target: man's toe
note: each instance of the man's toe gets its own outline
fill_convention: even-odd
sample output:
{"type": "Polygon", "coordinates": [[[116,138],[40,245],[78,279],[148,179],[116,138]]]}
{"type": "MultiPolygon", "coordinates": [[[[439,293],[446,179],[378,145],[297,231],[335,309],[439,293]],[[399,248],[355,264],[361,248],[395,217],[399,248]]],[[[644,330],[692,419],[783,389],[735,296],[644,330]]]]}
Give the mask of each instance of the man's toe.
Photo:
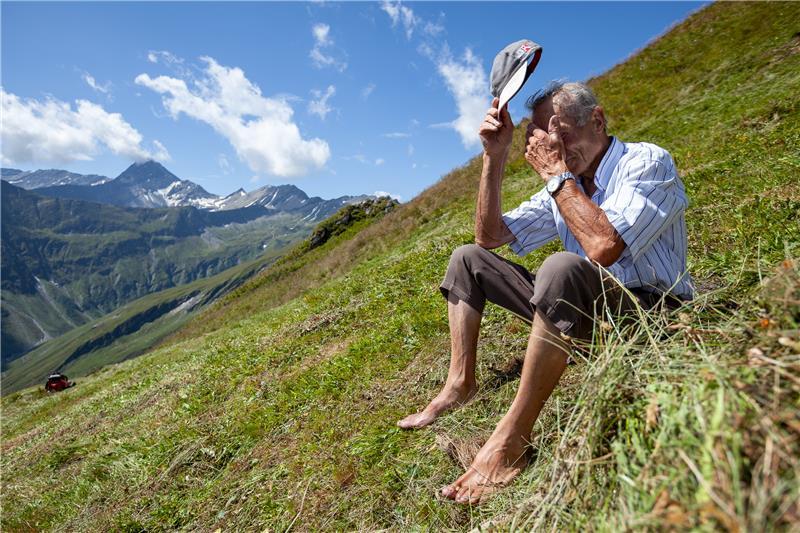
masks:
{"type": "Polygon", "coordinates": [[[410,415],[404,418],[397,422],[398,426],[403,429],[414,429],[417,425],[419,416],[415,413],[414,415],[410,415]]]}
{"type": "Polygon", "coordinates": [[[441,488],[441,495],[446,498],[451,499],[455,499],[456,495],[457,495],[458,491],[453,485],[447,485],[441,488]]]}
{"type": "Polygon", "coordinates": [[[464,504],[468,503],[472,503],[473,496],[474,492],[472,486],[467,485],[460,488],[457,495],[455,499],[456,502],[464,504]]]}

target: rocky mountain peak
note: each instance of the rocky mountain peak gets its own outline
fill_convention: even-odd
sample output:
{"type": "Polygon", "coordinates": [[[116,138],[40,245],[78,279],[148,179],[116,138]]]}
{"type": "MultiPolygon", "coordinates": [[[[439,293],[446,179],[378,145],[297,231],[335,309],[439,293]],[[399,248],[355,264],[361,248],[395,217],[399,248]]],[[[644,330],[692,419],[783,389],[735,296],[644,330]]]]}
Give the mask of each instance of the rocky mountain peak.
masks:
{"type": "Polygon", "coordinates": [[[246,191],[242,188],[240,188],[235,191],[225,196],[225,198],[234,198],[240,196],[246,195],[246,191]]]}
{"type": "Polygon", "coordinates": [[[21,174],[25,171],[21,171],[23,170],[12,168],[4,168],[0,169],[0,176],[4,179],[21,174]]]}
{"type": "Polygon", "coordinates": [[[177,181],[181,181],[178,177],[173,174],[158,162],[149,159],[148,161],[133,163],[113,181],[130,185],[136,185],[151,189],[162,189],[177,181]]]}

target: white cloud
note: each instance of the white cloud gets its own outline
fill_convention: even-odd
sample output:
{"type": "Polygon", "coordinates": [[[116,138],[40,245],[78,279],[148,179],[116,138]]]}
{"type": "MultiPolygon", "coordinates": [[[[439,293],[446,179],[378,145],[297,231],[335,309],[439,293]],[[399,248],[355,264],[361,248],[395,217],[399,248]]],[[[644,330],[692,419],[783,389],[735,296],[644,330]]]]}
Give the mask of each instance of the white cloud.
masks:
{"type": "Polygon", "coordinates": [[[315,100],[311,100],[308,105],[308,112],[319,116],[323,121],[327,115],[334,109],[328,105],[328,101],[335,93],[335,88],[333,85],[329,85],[325,92],[312,88],[311,93],[315,100]]]}
{"type": "Polygon", "coordinates": [[[343,156],[342,159],[347,161],[354,160],[362,164],[367,164],[367,159],[365,155],[361,153],[357,153],[351,156],[343,156]]]}
{"type": "MultiPolygon", "coordinates": [[[[433,48],[432,44],[427,42],[421,42],[417,47],[417,52],[430,60],[435,63],[436,61],[436,55],[433,48]]],[[[419,68],[415,65],[413,65],[415,69],[419,68]]],[[[447,50],[446,45],[445,46],[445,50],[447,50]]]]}
{"type": "Polygon", "coordinates": [[[381,5],[382,10],[391,18],[393,27],[400,25],[403,27],[407,39],[411,39],[415,27],[421,22],[419,18],[415,16],[412,9],[402,5],[400,1],[392,2],[384,0],[381,5]]]}
{"type": "Polygon", "coordinates": [[[163,65],[173,72],[177,73],[180,77],[190,77],[194,76],[191,65],[186,65],[184,59],[175,55],[169,51],[163,50],[150,50],[147,55],[147,59],[150,63],[163,65]]]}
{"type": "Polygon", "coordinates": [[[221,153],[218,156],[217,160],[219,168],[222,170],[223,174],[230,174],[231,170],[231,165],[226,155],[221,153]]]}
{"type": "Polygon", "coordinates": [[[437,36],[445,30],[444,26],[440,24],[429,22],[425,22],[423,26],[423,32],[427,35],[433,37],[437,36]]]}
{"type": "Polygon", "coordinates": [[[139,161],[150,159],[167,160],[169,155],[161,143],[154,141],[155,150],[151,152],[142,146],[142,135],[118,113],[108,113],[100,105],[84,100],[76,100],[74,108],[71,104],[52,98],[41,101],[34,99],[23,99],[0,88],[1,108],[3,118],[2,137],[2,164],[28,162],[66,162],[78,160],[91,160],[105,148],[112,153],[139,161]]]}
{"type": "Polygon", "coordinates": [[[96,82],[95,78],[90,74],[88,72],[84,72],[82,76],[83,80],[94,90],[104,94],[108,94],[112,85],[110,81],[102,85],[96,82]]]}
{"type": "Polygon", "coordinates": [[[262,178],[256,174],[249,179],[249,182],[254,184],[258,183],[262,178]]]}
{"type": "Polygon", "coordinates": [[[330,36],[330,26],[323,23],[318,23],[312,26],[312,33],[315,42],[313,47],[309,54],[313,65],[317,68],[331,67],[341,72],[347,68],[347,63],[331,53],[330,49],[334,48],[334,42],[330,36]]]}
{"type": "Polygon", "coordinates": [[[312,28],[312,33],[315,39],[316,44],[323,47],[331,45],[332,43],[329,36],[330,30],[330,26],[326,24],[322,23],[317,23],[312,28]]]}
{"type": "Polygon", "coordinates": [[[373,193],[373,196],[381,197],[388,196],[398,201],[402,201],[402,197],[399,195],[388,192],[386,191],[378,190],[373,193]]]}
{"type": "Polygon", "coordinates": [[[388,14],[392,21],[393,26],[399,22],[400,17],[399,2],[395,4],[387,0],[384,0],[381,4],[381,9],[388,14]]]}
{"type": "Polygon", "coordinates": [[[152,156],[152,159],[159,161],[166,161],[170,160],[170,156],[165,146],[158,140],[154,140],[153,144],[155,147],[155,151],[152,156]]]}
{"type": "Polygon", "coordinates": [[[325,55],[317,46],[310,51],[309,56],[312,60],[313,65],[318,68],[331,67],[341,72],[345,70],[348,64],[339,61],[331,55],[325,55]]]}
{"type": "Polygon", "coordinates": [[[382,158],[378,158],[371,162],[363,153],[357,153],[351,156],[343,156],[342,159],[348,161],[356,161],[362,164],[368,164],[372,163],[376,166],[382,166],[386,161],[382,158]]]}
{"type": "Polygon", "coordinates": [[[479,146],[480,142],[477,132],[488,104],[486,95],[488,90],[487,76],[479,58],[468,48],[461,60],[453,59],[445,48],[437,63],[437,69],[443,78],[448,89],[455,99],[458,115],[456,119],[449,123],[450,127],[458,133],[465,148],[471,148],[479,146]]]}
{"type": "Polygon", "coordinates": [[[330,157],[330,149],[326,141],[318,138],[304,139],[292,118],[294,112],[286,98],[279,97],[267,98],[262,95],[259,87],[246,78],[245,73],[239,68],[222,66],[211,57],[201,57],[206,66],[200,79],[189,79],[190,87],[187,80],[165,76],[151,77],[147,74],[140,74],[135,79],[136,83],[162,94],[162,103],[173,119],[177,119],[181,113],[207,124],[230,142],[239,157],[253,172],[261,172],[283,177],[301,176],[323,167],[330,157]]]}
{"type": "MultiPolygon", "coordinates": [[[[431,125],[432,127],[452,129],[458,133],[465,148],[469,149],[479,146],[480,142],[477,131],[488,104],[488,79],[480,60],[468,47],[461,59],[453,58],[446,43],[439,39],[440,34],[445,32],[444,24],[424,20],[399,1],[393,2],[384,0],[380,7],[391,19],[393,27],[402,26],[409,41],[416,29],[421,30],[417,45],[417,52],[432,61],[442,77],[449,92],[453,95],[456,104],[457,118],[449,122],[431,125]]],[[[444,15],[440,13],[439,20],[443,20],[444,15]]],[[[415,126],[419,123],[414,120],[415,126]]]]}
{"type": "Polygon", "coordinates": [[[386,138],[391,138],[395,139],[400,138],[406,138],[410,137],[410,133],[398,132],[388,132],[390,133],[385,133],[381,135],[386,138]]]}
{"type": "Polygon", "coordinates": [[[183,59],[176,56],[168,51],[152,51],[152,50],[148,52],[147,58],[149,62],[153,63],[178,64],[183,64],[183,59]]]}
{"type": "Polygon", "coordinates": [[[367,100],[374,90],[375,90],[376,86],[374,83],[371,83],[362,89],[361,94],[362,99],[367,100]]]}
{"type": "Polygon", "coordinates": [[[415,149],[413,145],[411,144],[409,144],[407,148],[407,153],[409,157],[413,156],[415,149]]]}

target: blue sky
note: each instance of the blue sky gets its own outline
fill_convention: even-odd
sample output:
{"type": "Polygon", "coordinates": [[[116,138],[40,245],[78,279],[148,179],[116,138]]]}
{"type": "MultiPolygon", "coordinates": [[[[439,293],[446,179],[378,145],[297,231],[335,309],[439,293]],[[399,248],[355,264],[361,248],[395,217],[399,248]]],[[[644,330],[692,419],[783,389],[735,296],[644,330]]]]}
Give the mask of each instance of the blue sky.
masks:
{"type": "Polygon", "coordinates": [[[490,100],[488,81],[493,56],[507,44],[528,37],[545,48],[537,70],[510,106],[515,122],[523,117],[525,96],[556,77],[582,81],[614,66],[704,4],[695,2],[665,3],[485,3],[481,2],[247,3],[26,3],[2,2],[2,165],[23,169],[56,168],[115,177],[134,160],[154,157],[181,178],[195,181],[213,193],[226,194],[240,187],[249,190],[268,184],[294,183],[311,195],[326,197],[387,191],[405,202],[481,151],[475,131],[490,100]]]}

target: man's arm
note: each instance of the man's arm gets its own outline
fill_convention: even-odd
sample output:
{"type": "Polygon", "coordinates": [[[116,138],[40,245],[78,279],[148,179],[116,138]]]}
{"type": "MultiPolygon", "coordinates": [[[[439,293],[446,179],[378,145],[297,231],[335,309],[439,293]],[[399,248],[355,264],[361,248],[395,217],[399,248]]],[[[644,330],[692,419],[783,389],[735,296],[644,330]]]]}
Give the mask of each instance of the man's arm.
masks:
{"type": "Polygon", "coordinates": [[[476,209],[475,230],[475,240],[478,245],[487,249],[493,249],[516,240],[514,236],[503,221],[501,217],[501,186],[505,164],[505,158],[499,160],[485,154],[483,158],[483,169],[480,182],[476,209]]]}
{"type": "Polygon", "coordinates": [[[604,267],[608,267],[618,260],[627,245],[609,220],[605,212],[588,197],[577,185],[574,180],[567,180],[554,197],[560,213],[566,224],[581,246],[589,259],[598,263],[604,267]]]}
{"type": "Polygon", "coordinates": [[[513,134],[513,123],[506,106],[499,114],[497,109],[498,99],[495,98],[478,132],[484,148],[483,165],[477,200],[475,226],[475,240],[478,245],[487,249],[495,249],[516,239],[503,221],[501,215],[501,186],[506,162],[513,134]]]}
{"type": "MultiPolygon", "coordinates": [[[[607,267],[616,262],[624,250],[626,245],[602,209],[591,201],[589,197],[581,191],[574,180],[566,180],[554,198],[560,213],[570,231],[575,237],[589,259],[607,267]]],[[[560,136],[558,119],[555,115],[551,117],[547,133],[538,128],[532,130],[526,150],[526,159],[545,181],[568,171],[565,161],[563,143],[560,136]]]]}

